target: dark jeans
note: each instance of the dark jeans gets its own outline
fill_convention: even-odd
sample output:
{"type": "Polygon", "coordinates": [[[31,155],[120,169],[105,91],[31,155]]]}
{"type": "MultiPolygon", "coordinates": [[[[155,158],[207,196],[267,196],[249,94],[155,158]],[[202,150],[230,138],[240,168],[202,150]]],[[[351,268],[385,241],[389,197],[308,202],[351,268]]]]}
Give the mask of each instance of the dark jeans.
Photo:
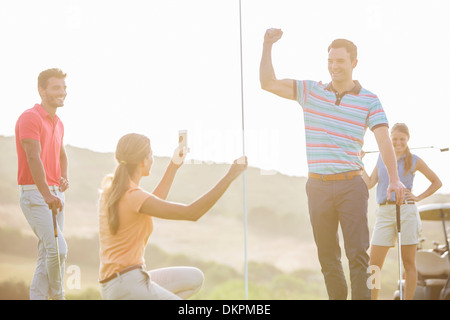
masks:
{"type": "Polygon", "coordinates": [[[340,181],[325,181],[309,178],[306,187],[310,217],[315,241],[317,246],[319,259],[330,299],[347,299],[347,285],[341,262],[341,250],[339,244],[338,227],[340,223],[344,242],[345,250],[349,263],[352,299],[370,299],[370,291],[366,283],[369,276],[367,269],[369,265],[369,257],[367,253],[370,244],[367,218],[368,198],[368,191],[364,182],[359,175],[350,180],[340,181]]]}

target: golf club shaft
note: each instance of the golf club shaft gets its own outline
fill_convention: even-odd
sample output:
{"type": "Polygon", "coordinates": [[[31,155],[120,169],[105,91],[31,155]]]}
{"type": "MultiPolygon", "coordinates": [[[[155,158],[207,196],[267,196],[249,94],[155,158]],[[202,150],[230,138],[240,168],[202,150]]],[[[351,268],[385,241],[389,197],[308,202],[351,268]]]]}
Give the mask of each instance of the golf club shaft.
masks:
{"type": "MultiPolygon", "coordinates": [[[[416,147],[410,148],[410,150],[423,149],[437,149],[436,147],[432,146],[428,146],[424,147],[416,147]]],[[[440,152],[445,152],[449,151],[449,147],[445,147],[447,148],[439,148],[440,152]]],[[[378,150],[373,150],[371,151],[366,151],[365,154],[373,153],[377,153],[380,151],[378,150]]]]}
{"type": "Polygon", "coordinates": [[[62,299],[63,294],[62,281],[61,266],[59,250],[58,241],[57,223],[56,221],[57,209],[52,209],[52,213],[53,225],[55,241],[56,250],[58,263],[58,271],[59,275],[60,293],[62,299]]]}
{"type": "Polygon", "coordinates": [[[401,224],[400,205],[396,204],[396,221],[398,237],[398,253],[399,273],[399,288],[400,300],[403,300],[402,276],[402,266],[401,245],[401,224]]]}
{"type": "Polygon", "coordinates": [[[449,148],[448,147],[444,148],[437,148],[433,146],[428,146],[426,147],[418,147],[410,148],[410,150],[421,149],[438,149],[441,151],[439,152],[444,152],[449,151],[449,148]]]}

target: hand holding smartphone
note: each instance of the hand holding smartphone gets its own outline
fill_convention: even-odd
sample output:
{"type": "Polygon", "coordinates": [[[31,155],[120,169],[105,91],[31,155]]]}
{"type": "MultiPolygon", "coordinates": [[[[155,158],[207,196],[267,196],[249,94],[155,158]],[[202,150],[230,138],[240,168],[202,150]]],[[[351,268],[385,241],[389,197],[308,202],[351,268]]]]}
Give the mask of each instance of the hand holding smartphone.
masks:
{"type": "Polygon", "coordinates": [[[180,148],[179,156],[182,157],[183,157],[183,148],[187,148],[187,130],[179,130],[179,150],[180,148]]]}

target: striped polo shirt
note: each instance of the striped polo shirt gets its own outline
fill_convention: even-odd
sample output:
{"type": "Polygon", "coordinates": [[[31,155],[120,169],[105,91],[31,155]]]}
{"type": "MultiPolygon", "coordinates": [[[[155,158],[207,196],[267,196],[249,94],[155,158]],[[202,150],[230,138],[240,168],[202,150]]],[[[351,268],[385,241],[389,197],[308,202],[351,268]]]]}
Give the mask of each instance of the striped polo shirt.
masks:
{"type": "Polygon", "coordinates": [[[307,156],[309,172],[321,174],[333,174],[362,169],[364,165],[361,159],[361,151],[364,141],[364,135],[367,128],[373,130],[379,126],[388,126],[387,118],[380,102],[376,95],[361,87],[359,82],[355,80],[355,86],[351,91],[343,93],[340,97],[333,89],[331,82],[327,84],[308,80],[296,80],[297,100],[302,107],[304,115],[307,156]]]}

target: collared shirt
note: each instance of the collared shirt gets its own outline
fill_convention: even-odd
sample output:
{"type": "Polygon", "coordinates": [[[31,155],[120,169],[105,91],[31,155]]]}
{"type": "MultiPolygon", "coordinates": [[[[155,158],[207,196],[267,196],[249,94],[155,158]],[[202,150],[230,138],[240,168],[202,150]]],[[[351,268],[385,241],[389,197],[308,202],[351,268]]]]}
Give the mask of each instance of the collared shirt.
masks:
{"type": "Polygon", "coordinates": [[[49,113],[40,105],[36,104],[34,107],[23,112],[17,121],[15,129],[16,145],[18,160],[18,185],[24,185],[35,184],[31,174],[27,159],[26,154],[21,144],[21,140],[26,139],[33,139],[40,142],[41,152],[40,156],[45,170],[47,183],[49,185],[58,185],[61,174],[60,159],[60,151],[63,144],[64,128],[62,121],[55,115],[53,119],[49,113]]]}
{"type": "Polygon", "coordinates": [[[378,96],[363,88],[357,80],[353,89],[340,95],[334,90],[331,83],[327,84],[308,80],[296,80],[296,94],[298,103],[302,106],[304,114],[306,143],[309,172],[321,174],[333,174],[362,169],[364,166],[361,159],[361,151],[364,141],[364,135],[367,128],[373,130],[379,126],[388,126],[388,122],[378,96]]]}
{"type": "Polygon", "coordinates": [[[359,81],[354,81],[355,85],[354,86],[351,90],[343,92],[341,94],[335,90],[331,82],[327,85],[325,89],[329,91],[331,91],[335,93],[336,97],[335,105],[339,106],[342,99],[346,94],[353,94],[358,95],[361,91],[362,87],[359,81]]]}

